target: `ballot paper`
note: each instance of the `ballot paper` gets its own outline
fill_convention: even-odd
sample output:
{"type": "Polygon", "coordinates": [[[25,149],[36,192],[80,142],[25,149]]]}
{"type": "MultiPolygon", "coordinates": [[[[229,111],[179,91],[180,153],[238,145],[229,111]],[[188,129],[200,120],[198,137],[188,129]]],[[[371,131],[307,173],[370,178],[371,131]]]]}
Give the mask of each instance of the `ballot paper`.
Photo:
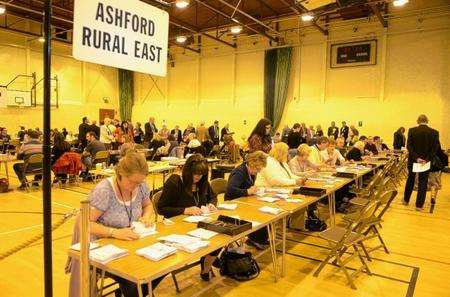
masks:
{"type": "Polygon", "coordinates": [[[265,192],[272,192],[282,194],[289,194],[293,191],[291,189],[275,188],[267,188],[266,187],[265,192]]]}
{"type": "Polygon", "coordinates": [[[215,210],[211,210],[208,206],[201,206],[201,208],[200,208],[203,216],[204,215],[209,215],[216,212],[218,210],[213,209],[215,210]]]}
{"type": "Polygon", "coordinates": [[[203,216],[189,216],[183,219],[184,222],[194,223],[197,223],[203,221],[209,220],[210,218],[203,216]]]}
{"type": "Polygon", "coordinates": [[[258,200],[271,203],[275,202],[281,199],[277,198],[271,197],[260,197],[262,198],[258,198],[258,200]]]}
{"type": "MultiPolygon", "coordinates": [[[[79,251],[81,250],[81,243],[77,243],[73,245],[70,248],[74,250],[79,251]]],[[[92,242],[91,241],[89,249],[92,250],[98,248],[100,245],[98,243],[92,242]]]]}
{"type": "Polygon", "coordinates": [[[431,166],[431,162],[428,162],[424,164],[420,163],[413,163],[413,172],[418,172],[418,173],[422,172],[426,172],[426,171],[430,170],[431,166]]]}
{"type": "Polygon", "coordinates": [[[266,213],[273,214],[275,215],[282,211],[282,210],[278,208],[274,208],[266,206],[259,208],[260,211],[266,213]]]}
{"type": "Polygon", "coordinates": [[[102,264],[105,264],[111,261],[125,256],[128,255],[128,250],[119,248],[111,244],[109,244],[102,247],[100,247],[91,251],[90,252],[90,259],[94,261],[98,262],[102,264]]]}
{"type": "Polygon", "coordinates": [[[191,236],[205,240],[208,240],[219,233],[212,231],[201,228],[199,228],[188,232],[187,234],[191,236]]]}
{"type": "Polygon", "coordinates": [[[183,250],[190,253],[193,253],[209,245],[209,241],[202,241],[201,239],[194,237],[186,235],[171,234],[173,235],[168,235],[157,239],[165,242],[177,248],[178,249],[183,250]]]}
{"type": "Polygon", "coordinates": [[[302,199],[295,199],[289,198],[284,200],[287,202],[292,203],[299,203],[303,201],[302,199]]]}
{"type": "Polygon", "coordinates": [[[139,237],[142,238],[152,235],[153,235],[157,233],[156,228],[156,224],[151,225],[153,226],[147,227],[141,222],[132,222],[133,231],[141,236],[139,237]]]}
{"type": "Polygon", "coordinates": [[[140,256],[144,257],[153,261],[158,261],[175,253],[176,253],[177,249],[175,247],[160,243],[159,242],[144,248],[137,250],[136,249],[136,254],[140,256]]]}
{"type": "Polygon", "coordinates": [[[290,198],[289,194],[283,194],[277,193],[279,194],[275,194],[274,197],[283,199],[287,199],[290,198]]]}
{"type": "Polygon", "coordinates": [[[228,210],[235,210],[237,207],[237,203],[221,203],[217,205],[219,209],[228,210]]]}

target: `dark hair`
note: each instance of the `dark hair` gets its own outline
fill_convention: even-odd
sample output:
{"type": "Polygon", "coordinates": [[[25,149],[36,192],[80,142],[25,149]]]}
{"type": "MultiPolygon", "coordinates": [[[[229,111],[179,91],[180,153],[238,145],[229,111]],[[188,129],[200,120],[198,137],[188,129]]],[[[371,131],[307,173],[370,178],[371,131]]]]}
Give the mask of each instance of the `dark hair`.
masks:
{"type": "Polygon", "coordinates": [[[263,138],[267,137],[266,132],[266,126],[268,125],[272,125],[272,123],[269,119],[263,118],[259,120],[259,121],[251,133],[249,138],[248,139],[249,141],[251,137],[256,134],[262,138],[263,138]]]}
{"type": "Polygon", "coordinates": [[[88,136],[92,136],[96,138],[96,134],[94,132],[91,131],[87,132],[86,136],[87,135],[88,136]]]}
{"type": "Polygon", "coordinates": [[[367,137],[363,135],[364,136],[360,136],[359,141],[363,141],[367,140],[367,137]]]}
{"type": "Polygon", "coordinates": [[[63,134],[58,132],[54,134],[54,140],[53,138],[55,148],[59,148],[66,151],[70,151],[70,144],[64,140],[66,139],[65,138],[63,134]]]}
{"type": "Polygon", "coordinates": [[[406,130],[404,127],[400,127],[397,131],[398,132],[404,133],[406,130]]]}
{"type": "Polygon", "coordinates": [[[122,131],[125,133],[128,133],[130,128],[130,124],[126,121],[123,121],[120,126],[122,131]],[[127,126],[126,131],[124,125],[126,124],[127,126]]]}
{"type": "Polygon", "coordinates": [[[169,134],[168,137],[168,141],[175,141],[175,136],[173,134],[169,134]]]}
{"type": "Polygon", "coordinates": [[[26,134],[32,139],[38,139],[40,134],[35,130],[30,129],[28,130],[27,130],[26,134]]]}
{"type": "Polygon", "coordinates": [[[426,124],[428,123],[428,119],[426,115],[422,114],[418,116],[417,123],[420,124],[426,124]]]}
{"type": "Polygon", "coordinates": [[[87,121],[88,118],[87,117],[83,117],[82,120],[83,123],[87,121]]]}
{"type": "Polygon", "coordinates": [[[194,154],[188,158],[182,170],[182,179],[184,188],[187,193],[192,196],[192,192],[193,178],[194,175],[202,175],[202,177],[197,184],[199,195],[205,195],[209,186],[208,179],[209,168],[206,159],[202,155],[198,154],[194,154]]]}
{"type": "Polygon", "coordinates": [[[379,140],[380,138],[380,136],[374,136],[373,139],[375,141],[379,140]]]}
{"type": "Polygon", "coordinates": [[[329,139],[327,137],[323,136],[321,138],[320,136],[317,140],[317,144],[319,145],[325,143],[329,143],[329,139]]]}
{"type": "Polygon", "coordinates": [[[293,125],[293,129],[296,129],[301,127],[302,126],[298,123],[296,123],[293,125]]]}

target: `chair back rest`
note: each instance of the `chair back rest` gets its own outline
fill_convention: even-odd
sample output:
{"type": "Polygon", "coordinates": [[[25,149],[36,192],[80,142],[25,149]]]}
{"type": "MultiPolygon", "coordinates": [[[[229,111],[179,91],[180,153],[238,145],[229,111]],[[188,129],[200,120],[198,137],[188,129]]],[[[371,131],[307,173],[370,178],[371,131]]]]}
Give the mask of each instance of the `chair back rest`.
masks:
{"type": "Polygon", "coordinates": [[[109,164],[110,156],[110,155],[109,151],[105,151],[107,150],[103,151],[98,151],[95,155],[93,160],[93,164],[98,163],[100,163],[105,162],[109,164]]]}
{"type": "Polygon", "coordinates": [[[33,164],[34,165],[42,164],[43,162],[44,155],[39,153],[40,154],[34,154],[30,155],[27,161],[28,166],[29,165],[33,164]]]}
{"type": "Polygon", "coordinates": [[[363,207],[360,212],[357,219],[351,224],[351,228],[356,232],[360,233],[364,231],[369,223],[371,222],[377,209],[379,208],[380,204],[379,200],[372,200],[363,207]]]}
{"type": "Polygon", "coordinates": [[[223,178],[217,178],[210,181],[211,189],[212,187],[213,192],[216,196],[220,194],[224,194],[226,192],[227,186],[227,181],[223,178]]]}
{"type": "Polygon", "coordinates": [[[155,215],[155,221],[157,220],[158,210],[158,204],[163,192],[162,190],[153,194],[152,199],[151,198],[153,206],[155,215]]]}
{"type": "Polygon", "coordinates": [[[392,202],[395,198],[398,193],[397,190],[386,190],[388,191],[384,191],[380,196],[379,200],[381,211],[378,213],[377,218],[379,219],[383,218],[382,217],[390,206],[392,202]]]}

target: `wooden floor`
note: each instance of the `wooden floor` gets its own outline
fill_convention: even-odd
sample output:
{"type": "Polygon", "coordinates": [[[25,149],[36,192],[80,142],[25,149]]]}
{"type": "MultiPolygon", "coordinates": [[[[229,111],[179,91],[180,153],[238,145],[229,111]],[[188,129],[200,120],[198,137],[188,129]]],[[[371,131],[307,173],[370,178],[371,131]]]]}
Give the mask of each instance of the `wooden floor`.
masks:
{"type": "MultiPolygon", "coordinates": [[[[215,278],[209,283],[201,281],[198,275],[199,270],[195,268],[178,276],[182,293],[176,294],[171,278],[166,278],[156,290],[156,296],[259,296],[401,296],[450,296],[450,174],[442,176],[443,186],[433,213],[429,213],[430,205],[426,203],[426,211],[422,212],[415,211],[413,202],[409,207],[401,205],[402,189],[387,214],[381,231],[391,253],[387,254],[380,250],[373,253],[374,259],[369,265],[374,275],[361,274],[356,281],[357,290],[353,290],[346,284],[345,275],[329,264],[317,278],[313,277],[313,273],[327,253],[326,243],[312,234],[308,236],[293,235],[288,242],[287,269],[286,277],[274,284],[273,279],[270,252],[257,259],[262,269],[260,276],[252,281],[239,283],[228,279],[215,278]]],[[[16,191],[0,195],[0,253],[40,233],[42,228],[42,191],[36,191],[28,193],[16,191]]],[[[0,262],[0,296],[43,296],[43,247],[40,241],[0,262]]],[[[64,274],[64,266],[73,228],[73,218],[53,232],[53,268],[54,296],[67,296],[69,276],[64,274]]],[[[62,215],[79,207],[79,202],[84,199],[93,185],[87,183],[73,188],[63,189],[53,188],[53,220],[60,220],[62,215]]],[[[18,185],[17,179],[11,178],[13,188],[18,185]]]]}

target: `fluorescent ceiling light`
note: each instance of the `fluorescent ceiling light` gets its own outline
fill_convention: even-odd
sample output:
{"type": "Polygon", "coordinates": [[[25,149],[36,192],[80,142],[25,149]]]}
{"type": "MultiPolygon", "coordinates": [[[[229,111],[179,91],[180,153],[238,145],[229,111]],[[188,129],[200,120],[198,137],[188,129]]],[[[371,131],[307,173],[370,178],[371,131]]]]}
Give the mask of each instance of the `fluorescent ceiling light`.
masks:
{"type": "Polygon", "coordinates": [[[188,5],[189,7],[189,0],[177,0],[175,3],[176,7],[182,9],[187,7],[188,5]]]}
{"type": "Polygon", "coordinates": [[[306,13],[302,15],[301,16],[302,21],[310,21],[314,19],[314,15],[310,13],[306,13]]]}
{"type": "Polygon", "coordinates": [[[394,6],[396,7],[400,7],[408,3],[410,1],[408,0],[394,0],[393,3],[394,6]]]}
{"type": "Polygon", "coordinates": [[[176,37],[176,41],[179,43],[185,43],[187,39],[187,37],[183,35],[178,36],[176,37]]]}
{"type": "Polygon", "coordinates": [[[242,30],[242,26],[234,26],[230,28],[231,33],[236,34],[240,33],[242,30]]]}

